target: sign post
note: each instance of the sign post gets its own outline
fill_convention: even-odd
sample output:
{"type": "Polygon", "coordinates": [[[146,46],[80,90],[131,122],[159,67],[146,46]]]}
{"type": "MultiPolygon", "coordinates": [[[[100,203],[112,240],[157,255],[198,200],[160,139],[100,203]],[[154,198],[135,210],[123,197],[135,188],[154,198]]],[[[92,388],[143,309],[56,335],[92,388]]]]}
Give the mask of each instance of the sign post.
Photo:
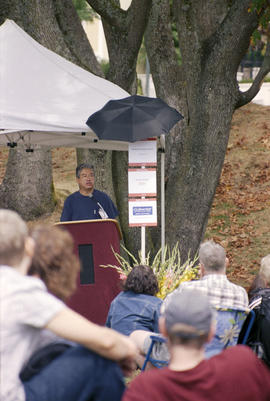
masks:
{"type": "Polygon", "coordinates": [[[128,178],[129,200],[129,226],[141,226],[141,254],[142,262],[145,263],[145,226],[157,226],[157,202],[156,198],[157,194],[156,183],[156,167],[157,163],[156,140],[149,140],[136,142],[129,145],[129,163],[128,178]]]}

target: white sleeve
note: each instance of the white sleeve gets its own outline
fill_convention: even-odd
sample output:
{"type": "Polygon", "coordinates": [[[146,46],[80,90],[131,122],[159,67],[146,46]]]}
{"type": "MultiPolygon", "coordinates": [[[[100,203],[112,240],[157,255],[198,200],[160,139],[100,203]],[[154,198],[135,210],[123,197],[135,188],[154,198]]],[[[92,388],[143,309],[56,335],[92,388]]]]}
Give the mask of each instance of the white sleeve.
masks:
{"type": "Polygon", "coordinates": [[[49,321],[65,307],[64,303],[52,295],[48,293],[44,284],[38,279],[30,277],[25,277],[24,289],[18,290],[13,294],[12,307],[13,310],[9,312],[16,316],[17,322],[24,325],[28,325],[39,328],[43,328],[49,321]]]}

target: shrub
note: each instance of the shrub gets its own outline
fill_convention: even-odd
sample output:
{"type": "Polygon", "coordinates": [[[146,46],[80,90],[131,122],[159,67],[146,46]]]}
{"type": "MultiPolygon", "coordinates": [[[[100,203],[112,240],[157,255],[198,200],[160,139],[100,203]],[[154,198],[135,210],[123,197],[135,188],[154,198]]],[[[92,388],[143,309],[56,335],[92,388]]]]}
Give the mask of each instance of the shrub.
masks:
{"type": "Polygon", "coordinates": [[[103,265],[100,267],[110,267],[116,269],[120,276],[120,280],[125,280],[126,277],[132,269],[132,266],[144,264],[150,266],[153,270],[159,282],[159,291],[157,295],[159,298],[163,299],[171,292],[178,287],[181,282],[198,279],[198,255],[193,260],[189,258],[185,263],[181,264],[181,257],[178,242],[171,251],[166,244],[164,251],[164,256],[162,261],[162,251],[161,247],[150,264],[150,251],[143,262],[140,251],[137,259],[122,245],[121,246],[127,255],[127,259],[113,250],[114,255],[119,265],[103,265]],[[131,260],[131,264],[129,260],[131,260]]]}

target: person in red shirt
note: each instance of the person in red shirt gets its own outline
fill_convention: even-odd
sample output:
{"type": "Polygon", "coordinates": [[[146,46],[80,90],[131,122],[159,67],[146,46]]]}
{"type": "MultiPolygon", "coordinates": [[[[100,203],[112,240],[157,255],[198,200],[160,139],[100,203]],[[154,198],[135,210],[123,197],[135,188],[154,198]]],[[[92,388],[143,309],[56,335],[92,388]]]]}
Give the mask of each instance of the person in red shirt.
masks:
{"type": "Polygon", "coordinates": [[[179,293],[175,294],[171,299],[163,315],[160,319],[160,331],[167,339],[171,357],[168,367],[161,369],[151,369],[142,373],[131,382],[125,392],[122,401],[203,401],[207,400],[216,401],[270,401],[270,371],[253,353],[248,347],[240,345],[231,347],[208,360],[204,359],[204,346],[212,337],[215,331],[212,308],[206,295],[202,294],[199,290],[186,289],[179,293]]]}

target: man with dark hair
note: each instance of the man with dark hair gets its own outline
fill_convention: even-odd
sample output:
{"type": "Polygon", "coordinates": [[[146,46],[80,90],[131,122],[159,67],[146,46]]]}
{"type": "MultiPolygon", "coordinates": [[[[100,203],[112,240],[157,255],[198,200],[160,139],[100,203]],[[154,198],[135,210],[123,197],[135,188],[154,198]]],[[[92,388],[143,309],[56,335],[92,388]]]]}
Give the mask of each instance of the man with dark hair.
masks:
{"type": "Polygon", "coordinates": [[[176,401],[180,400],[191,401],[203,401],[207,400],[216,401],[228,400],[233,401],[268,401],[270,397],[270,372],[249,348],[241,345],[229,348],[221,353],[207,360],[204,359],[204,345],[213,335],[215,328],[213,322],[213,311],[207,296],[198,290],[183,289],[183,291],[172,296],[163,315],[160,319],[160,332],[167,338],[171,359],[167,368],[159,369],[151,369],[138,376],[129,384],[122,401],[176,401]]]}
{"type": "Polygon", "coordinates": [[[76,167],[76,179],[79,187],[79,191],[77,191],[68,196],[64,203],[63,210],[61,216],[60,221],[69,221],[95,219],[104,219],[108,218],[113,219],[119,214],[113,202],[107,194],[94,188],[95,181],[94,168],[91,164],[83,163],[76,167]]]}

